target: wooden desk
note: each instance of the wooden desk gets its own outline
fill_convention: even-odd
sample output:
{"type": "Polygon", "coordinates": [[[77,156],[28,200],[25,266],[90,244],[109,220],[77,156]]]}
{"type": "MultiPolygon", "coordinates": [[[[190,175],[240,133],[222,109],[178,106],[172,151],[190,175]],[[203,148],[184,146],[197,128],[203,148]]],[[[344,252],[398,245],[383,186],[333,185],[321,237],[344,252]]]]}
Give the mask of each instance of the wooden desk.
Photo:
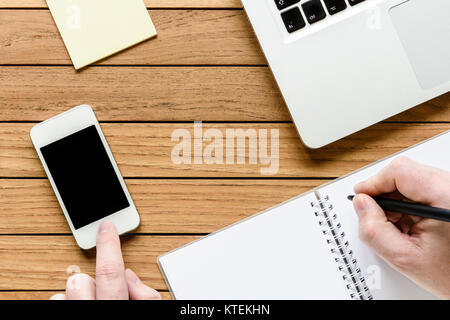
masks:
{"type": "Polygon", "coordinates": [[[444,95],[320,150],[307,150],[298,139],[286,109],[238,0],[151,0],[146,2],[159,34],[158,38],[144,43],[79,72],[75,72],[56,27],[43,0],[0,0],[0,289],[0,299],[48,298],[54,292],[64,290],[67,266],[78,265],[83,272],[94,274],[94,252],[84,253],[76,246],[29,139],[29,130],[32,125],[78,104],[87,103],[92,105],[99,119],[142,218],[142,224],[135,234],[124,238],[123,248],[126,264],[137,272],[145,282],[161,291],[166,299],[170,296],[156,265],[157,256],[220,228],[381,158],[449,129],[450,125],[450,94],[444,95]],[[193,120],[202,120],[204,128],[274,128],[280,130],[280,169],[274,177],[261,177],[259,165],[174,165],[171,160],[171,133],[178,128],[193,129],[193,120]]]}

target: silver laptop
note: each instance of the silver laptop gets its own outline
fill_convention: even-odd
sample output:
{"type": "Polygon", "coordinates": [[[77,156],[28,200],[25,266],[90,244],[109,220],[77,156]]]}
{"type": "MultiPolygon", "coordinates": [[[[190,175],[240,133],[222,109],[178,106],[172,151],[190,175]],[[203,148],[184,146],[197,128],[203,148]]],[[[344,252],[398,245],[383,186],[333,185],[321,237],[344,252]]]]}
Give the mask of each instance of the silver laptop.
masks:
{"type": "Polygon", "coordinates": [[[373,124],[449,91],[450,87],[450,0],[242,0],[244,6],[287,105],[302,140],[308,147],[319,148],[373,124]]]}

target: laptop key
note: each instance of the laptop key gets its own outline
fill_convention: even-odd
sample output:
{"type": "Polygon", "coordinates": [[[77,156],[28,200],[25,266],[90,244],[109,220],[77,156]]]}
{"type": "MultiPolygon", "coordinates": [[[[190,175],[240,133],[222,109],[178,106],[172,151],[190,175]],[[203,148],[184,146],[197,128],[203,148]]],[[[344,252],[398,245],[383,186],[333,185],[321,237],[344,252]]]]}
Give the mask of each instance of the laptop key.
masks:
{"type": "Polygon", "coordinates": [[[312,24],[325,18],[326,14],[324,9],[320,1],[321,0],[311,0],[307,2],[302,4],[302,7],[305,14],[306,18],[310,24],[312,24]]]}
{"type": "Polygon", "coordinates": [[[332,15],[341,11],[347,8],[347,6],[345,2],[345,0],[324,0],[324,2],[329,14],[332,15]]]}
{"type": "Polygon", "coordinates": [[[284,23],[288,32],[291,33],[305,27],[306,24],[302,16],[299,7],[295,7],[291,9],[282,13],[281,16],[284,23]]]}
{"type": "Polygon", "coordinates": [[[353,6],[362,2],[366,0],[348,0],[350,5],[353,6]]]}
{"type": "Polygon", "coordinates": [[[301,0],[275,0],[275,2],[277,6],[278,9],[281,10],[286,8],[294,4],[299,2],[301,0]]]}

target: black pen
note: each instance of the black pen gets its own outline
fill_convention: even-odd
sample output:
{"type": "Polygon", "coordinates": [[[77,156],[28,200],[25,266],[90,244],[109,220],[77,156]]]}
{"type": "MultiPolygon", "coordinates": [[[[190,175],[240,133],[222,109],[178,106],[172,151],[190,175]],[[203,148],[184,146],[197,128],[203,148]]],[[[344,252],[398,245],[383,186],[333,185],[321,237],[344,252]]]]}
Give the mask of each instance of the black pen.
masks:
{"type": "MultiPolygon", "coordinates": [[[[384,198],[374,197],[374,199],[380,207],[384,210],[410,215],[444,221],[450,222],[450,210],[442,208],[433,207],[415,203],[412,203],[389,199],[384,198]]],[[[355,196],[353,195],[348,195],[348,200],[352,201],[355,196]]]]}

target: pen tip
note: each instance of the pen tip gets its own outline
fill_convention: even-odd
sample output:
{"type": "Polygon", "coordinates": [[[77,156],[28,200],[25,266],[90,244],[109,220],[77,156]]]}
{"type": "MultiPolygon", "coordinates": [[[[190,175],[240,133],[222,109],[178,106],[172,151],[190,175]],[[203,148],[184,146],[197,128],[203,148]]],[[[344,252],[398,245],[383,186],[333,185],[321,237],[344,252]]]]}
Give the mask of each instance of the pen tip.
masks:
{"type": "Polygon", "coordinates": [[[354,195],[349,195],[347,198],[348,200],[353,201],[354,195]]]}

